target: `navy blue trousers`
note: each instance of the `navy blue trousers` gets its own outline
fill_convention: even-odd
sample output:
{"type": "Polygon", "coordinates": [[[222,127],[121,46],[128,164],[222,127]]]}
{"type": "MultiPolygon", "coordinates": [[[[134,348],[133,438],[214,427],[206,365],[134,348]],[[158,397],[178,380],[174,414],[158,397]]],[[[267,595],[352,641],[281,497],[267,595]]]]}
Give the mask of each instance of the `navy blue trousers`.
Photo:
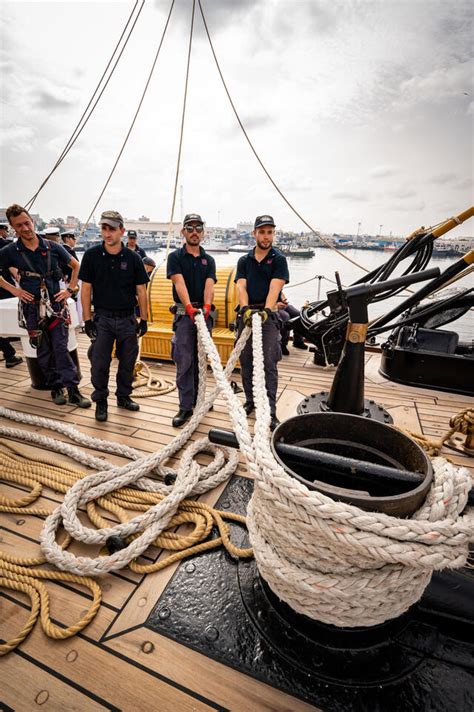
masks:
{"type": "Polygon", "coordinates": [[[291,319],[300,315],[300,310],[288,303],[284,309],[278,310],[278,315],[279,319],[283,322],[282,326],[281,337],[281,347],[287,346],[289,339],[290,332],[291,330],[287,328],[287,322],[291,319]]]}
{"type": "MultiPolygon", "coordinates": [[[[281,322],[275,312],[263,323],[262,328],[263,351],[264,359],[265,383],[272,416],[276,414],[276,399],[278,383],[278,375],[277,362],[282,359],[281,344],[281,322]]],[[[253,388],[252,382],[253,374],[253,359],[252,336],[250,336],[241,354],[240,358],[242,382],[247,402],[254,403],[253,388]]],[[[244,327],[243,319],[239,316],[237,320],[237,339],[240,336],[244,327]]]]}
{"type": "Polygon", "coordinates": [[[97,337],[89,348],[88,355],[91,362],[91,379],[94,389],[91,397],[94,402],[107,398],[109,394],[108,386],[113,347],[116,341],[116,355],[118,359],[118,368],[116,378],[116,397],[125,397],[131,395],[134,368],[138,354],[138,339],[136,331],[137,321],[134,314],[123,317],[109,317],[95,313],[94,322],[97,328],[97,337]]]}
{"type": "MultiPolygon", "coordinates": [[[[46,386],[51,389],[78,386],[79,380],[76,366],[68,350],[69,327],[64,321],[60,320],[53,328],[44,328],[36,351],[38,363],[42,372],[46,386]]],[[[25,303],[23,309],[28,331],[38,330],[38,305],[25,303]]]]}
{"type": "MultiPolygon", "coordinates": [[[[180,315],[174,317],[173,326],[174,335],[172,339],[171,356],[177,367],[176,383],[178,390],[180,408],[187,410],[193,409],[197,399],[199,381],[197,347],[197,328],[194,322],[186,315],[180,315]]],[[[207,328],[211,334],[213,326],[213,320],[210,316],[206,321],[207,328]]]]}

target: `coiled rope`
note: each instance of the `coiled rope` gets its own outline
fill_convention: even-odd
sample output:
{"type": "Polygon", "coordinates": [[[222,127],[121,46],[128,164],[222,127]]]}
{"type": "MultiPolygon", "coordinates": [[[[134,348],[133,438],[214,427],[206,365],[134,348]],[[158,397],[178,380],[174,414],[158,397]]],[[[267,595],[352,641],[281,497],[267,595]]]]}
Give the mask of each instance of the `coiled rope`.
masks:
{"type": "Polygon", "coordinates": [[[347,627],[376,625],[401,614],[420,598],[434,570],[461,567],[466,563],[469,543],[474,541],[474,509],[469,507],[463,515],[472,481],[468,468],[457,468],[442,458],[433,460],[434,482],[425,502],[412,518],[403,519],[376,512],[366,512],[352,505],[334,501],[321,493],[311,490],[287,473],[274,458],[269,445],[270,412],[265,386],[261,319],[256,313],[252,319],[254,365],[253,386],[257,412],[254,441],[250,438],[246,422],[241,419],[242,408],[223,377],[214,343],[197,319],[200,342],[205,345],[216,380],[228,399],[230,414],[241,449],[255,478],[254,492],[247,513],[247,525],[259,572],[277,596],[298,612],[328,624],[347,627]]]}

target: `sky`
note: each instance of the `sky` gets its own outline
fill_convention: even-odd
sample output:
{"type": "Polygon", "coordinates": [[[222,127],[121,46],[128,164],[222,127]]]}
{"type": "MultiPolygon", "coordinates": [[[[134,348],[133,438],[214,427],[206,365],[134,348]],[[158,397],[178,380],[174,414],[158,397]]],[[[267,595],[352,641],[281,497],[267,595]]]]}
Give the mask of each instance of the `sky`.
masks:
{"type": "MultiPolygon", "coordinates": [[[[201,0],[208,26],[227,86],[244,125],[264,165],[282,192],[311,226],[324,232],[406,235],[421,225],[434,225],[471,206],[474,182],[473,153],[474,93],[473,4],[459,0],[201,0]]],[[[0,83],[1,145],[0,208],[13,202],[26,203],[53,166],[84,109],[110,57],[134,2],[29,2],[1,0],[0,83]]],[[[232,226],[270,212],[280,229],[306,231],[306,227],[277,193],[251,152],[233,113],[218,75],[196,2],[196,9],[179,184],[174,218],[180,221],[183,212],[199,212],[210,226],[232,226]]],[[[171,213],[193,0],[175,0],[169,27],[142,108],[118,166],[96,210],[115,209],[131,220],[145,215],[154,220],[169,221],[171,213]]],[[[151,67],[171,4],[169,0],[147,0],[116,70],[93,115],[74,147],[39,195],[32,209],[46,219],[73,214],[85,221],[95,204],[127,133],[151,67]]],[[[474,234],[472,219],[449,234],[456,236],[474,234]]]]}

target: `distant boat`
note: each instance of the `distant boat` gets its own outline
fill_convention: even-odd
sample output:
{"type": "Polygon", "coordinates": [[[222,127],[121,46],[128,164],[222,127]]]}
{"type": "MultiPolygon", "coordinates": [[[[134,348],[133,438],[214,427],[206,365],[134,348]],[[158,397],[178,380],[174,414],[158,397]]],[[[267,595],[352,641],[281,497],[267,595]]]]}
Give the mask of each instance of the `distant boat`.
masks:
{"type": "Polygon", "coordinates": [[[212,240],[207,243],[203,243],[202,246],[205,251],[211,253],[229,253],[229,247],[221,242],[217,241],[212,241],[212,240]]]}
{"type": "Polygon", "coordinates": [[[309,258],[313,257],[315,253],[314,250],[308,247],[302,247],[295,245],[282,245],[277,247],[284,255],[288,257],[309,258]]]}

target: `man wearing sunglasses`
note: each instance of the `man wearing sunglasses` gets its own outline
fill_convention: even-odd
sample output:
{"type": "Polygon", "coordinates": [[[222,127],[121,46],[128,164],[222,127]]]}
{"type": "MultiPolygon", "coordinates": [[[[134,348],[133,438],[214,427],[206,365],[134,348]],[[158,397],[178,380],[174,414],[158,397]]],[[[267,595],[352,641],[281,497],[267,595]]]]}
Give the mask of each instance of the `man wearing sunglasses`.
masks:
{"type": "Polygon", "coordinates": [[[128,230],[127,235],[127,248],[137,253],[142,259],[146,257],[146,253],[144,249],[137,244],[138,236],[136,230],[128,230]]]}
{"type": "MultiPolygon", "coordinates": [[[[262,330],[264,362],[266,389],[271,411],[271,430],[275,429],[279,423],[276,414],[276,397],[278,382],[277,362],[282,358],[281,343],[281,323],[278,316],[277,304],[281,299],[281,291],[289,279],[288,265],[285,256],[272,246],[275,235],[275,224],[273,218],[267,214],[256,217],[253,234],[256,240],[256,246],[238,261],[235,280],[237,285],[240,308],[237,320],[237,339],[246,325],[251,326],[253,314],[258,311],[263,321],[262,330]]],[[[252,382],[253,366],[252,338],[250,338],[244,348],[240,357],[242,381],[246,397],[244,408],[248,416],[255,408],[252,382]]]]}
{"type": "Polygon", "coordinates": [[[216,267],[214,258],[206,253],[200,245],[204,235],[204,223],[200,215],[192,213],[185,216],[181,233],[185,240],[184,246],[170,253],[167,263],[167,276],[173,283],[173,304],[170,310],[174,313],[172,347],[171,354],[177,369],[176,381],[179,397],[179,411],[172,421],[173,427],[180,427],[192,416],[198,393],[198,371],[196,315],[199,311],[203,312],[208,330],[212,330],[214,319],[212,304],[216,279],[216,267]]]}

